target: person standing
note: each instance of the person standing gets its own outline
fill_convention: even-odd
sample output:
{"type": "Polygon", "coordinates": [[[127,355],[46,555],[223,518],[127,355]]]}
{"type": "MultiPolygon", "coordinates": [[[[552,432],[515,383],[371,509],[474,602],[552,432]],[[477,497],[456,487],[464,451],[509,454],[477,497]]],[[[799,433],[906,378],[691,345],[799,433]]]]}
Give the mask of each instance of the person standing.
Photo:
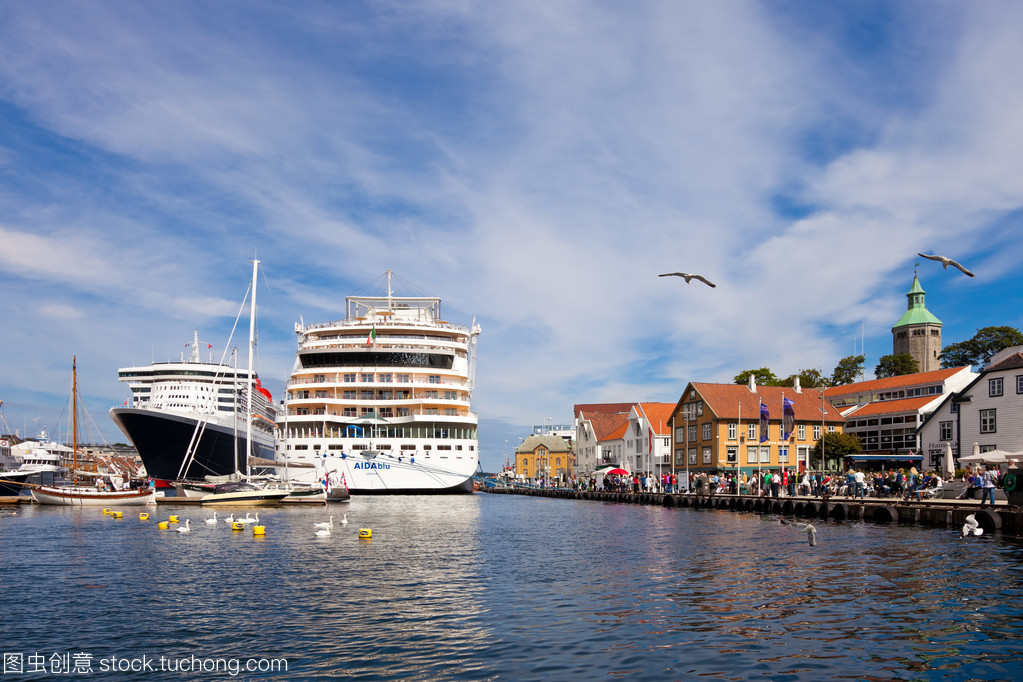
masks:
{"type": "Polygon", "coordinates": [[[995,505],[994,493],[997,486],[997,471],[991,469],[990,464],[983,473],[982,478],[982,486],[981,507],[983,507],[989,498],[991,506],[995,505]]]}
{"type": "Polygon", "coordinates": [[[865,476],[862,470],[857,469],[854,475],[855,496],[861,498],[865,498],[865,476]]]}
{"type": "Polygon", "coordinates": [[[781,477],[776,470],[771,477],[771,493],[772,497],[776,499],[779,498],[782,480],[781,477]]]}

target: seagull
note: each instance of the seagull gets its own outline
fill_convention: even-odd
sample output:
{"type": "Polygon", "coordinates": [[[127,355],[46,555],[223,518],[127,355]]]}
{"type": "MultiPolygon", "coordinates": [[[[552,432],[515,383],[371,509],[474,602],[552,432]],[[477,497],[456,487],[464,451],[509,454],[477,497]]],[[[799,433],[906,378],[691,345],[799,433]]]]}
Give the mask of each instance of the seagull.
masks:
{"type": "Polygon", "coordinates": [[[214,514],[212,518],[204,520],[207,525],[214,525],[217,523],[216,512],[214,512],[214,514]]]}
{"type": "Polygon", "coordinates": [[[972,535],[979,536],[983,534],[983,528],[979,527],[979,523],[976,519],[974,514],[971,514],[966,517],[964,526],[962,528],[962,537],[965,537],[972,534],[972,535]]]}
{"type": "Polygon", "coordinates": [[[313,524],[315,528],[322,529],[329,529],[333,528],[333,516],[330,516],[329,522],[317,523],[313,524]]]}
{"type": "Polygon", "coordinates": [[[315,531],[315,535],[319,537],[326,537],[331,535],[331,531],[328,529],[322,529],[315,531]]]}
{"type": "Polygon", "coordinates": [[[186,519],[186,523],[185,527],[180,527],[175,529],[178,533],[185,534],[190,533],[190,520],[186,519]]]}
{"type": "Polygon", "coordinates": [[[660,274],[659,277],[672,276],[678,276],[684,278],[687,284],[691,282],[692,279],[696,279],[703,282],[713,288],[717,286],[699,274],[695,274],[679,272],[675,272],[660,274]]]}
{"type": "Polygon", "coordinates": [[[800,529],[804,529],[806,530],[809,546],[813,547],[816,543],[816,529],[812,524],[789,521],[784,518],[780,519],[781,524],[791,526],[800,529]]]}
{"type": "Polygon", "coordinates": [[[974,273],[965,268],[964,266],[952,259],[939,255],[931,255],[920,253],[918,251],[918,255],[924,258],[940,262],[943,266],[943,268],[947,270],[948,266],[951,265],[970,277],[975,277],[974,273]]]}

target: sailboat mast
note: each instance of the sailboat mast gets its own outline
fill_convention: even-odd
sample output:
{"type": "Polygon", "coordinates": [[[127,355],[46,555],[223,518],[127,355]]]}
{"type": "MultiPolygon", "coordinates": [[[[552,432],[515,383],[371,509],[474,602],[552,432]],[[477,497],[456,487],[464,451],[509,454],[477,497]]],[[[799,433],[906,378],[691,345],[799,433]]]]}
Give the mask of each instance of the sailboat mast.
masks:
{"type": "Polygon", "coordinates": [[[246,475],[250,476],[251,472],[250,464],[252,436],[252,411],[253,389],[253,360],[255,341],[255,325],[257,280],[259,260],[254,259],[251,289],[250,323],[249,336],[248,369],[248,385],[246,419],[246,475]]]}
{"type": "Polygon", "coordinates": [[[76,356],[73,356],[72,389],[71,402],[72,406],[71,410],[72,426],[73,459],[72,464],[72,476],[73,484],[77,485],[77,448],[78,444],[77,427],[77,386],[76,363],[76,356]]]}

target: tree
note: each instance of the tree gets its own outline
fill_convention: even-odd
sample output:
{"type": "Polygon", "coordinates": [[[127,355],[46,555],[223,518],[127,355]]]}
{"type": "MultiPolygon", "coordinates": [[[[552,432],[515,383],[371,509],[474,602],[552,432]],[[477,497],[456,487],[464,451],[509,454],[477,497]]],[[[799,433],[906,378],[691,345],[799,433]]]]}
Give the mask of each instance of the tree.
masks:
{"type": "Polygon", "coordinates": [[[865,355],[848,356],[840,360],[834,370],[831,380],[831,385],[836,386],[850,384],[856,382],[860,374],[861,368],[865,361],[865,355]]]}
{"type": "Polygon", "coordinates": [[[744,384],[748,383],[751,374],[758,385],[776,385],[778,381],[778,377],[767,367],[763,367],[758,369],[750,369],[742,372],[734,377],[734,384],[744,384]]]}
{"type": "Polygon", "coordinates": [[[824,375],[819,368],[801,369],[798,374],[794,374],[784,379],[778,381],[773,385],[788,387],[794,386],[795,380],[798,376],[801,387],[810,388],[823,388],[831,385],[829,378],[824,375]]]}
{"type": "Polygon", "coordinates": [[[875,374],[877,378],[886,378],[916,373],[920,370],[918,364],[911,354],[904,353],[883,356],[879,359],[879,363],[875,369],[875,374]]]}
{"type": "Polygon", "coordinates": [[[860,452],[862,448],[858,438],[853,434],[835,432],[823,434],[822,438],[818,440],[811,452],[810,463],[810,469],[820,471],[821,451],[821,445],[823,440],[825,457],[827,461],[829,470],[838,470],[842,465],[842,460],[845,456],[860,452]]]}
{"type": "Polygon", "coordinates": [[[1023,345],[1023,334],[1018,329],[1007,326],[987,327],[978,330],[976,335],[968,340],[951,344],[945,347],[939,356],[943,368],[949,368],[967,366],[975,366],[982,367],[996,354],[1006,348],[1023,345]]]}

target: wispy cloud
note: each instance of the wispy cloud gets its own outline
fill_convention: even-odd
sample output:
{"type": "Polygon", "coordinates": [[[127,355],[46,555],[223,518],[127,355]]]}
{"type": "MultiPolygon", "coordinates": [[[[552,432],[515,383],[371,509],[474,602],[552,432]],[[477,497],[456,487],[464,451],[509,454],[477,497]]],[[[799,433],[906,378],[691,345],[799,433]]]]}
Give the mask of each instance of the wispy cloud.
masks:
{"type": "MultiPolygon", "coordinates": [[[[590,2],[528,3],[306,4],[301,10],[275,3],[167,4],[7,5],[0,28],[0,277],[13,300],[2,304],[7,317],[43,312],[52,329],[20,361],[2,366],[10,392],[41,389],[39,375],[25,369],[84,345],[95,354],[93,384],[117,397],[116,366],[175,352],[194,326],[225,340],[246,289],[248,258],[260,256],[271,284],[261,312],[260,370],[279,388],[293,361],[292,322],[339,318],[344,297],[388,268],[445,300],[446,318],[483,323],[475,406],[484,418],[525,424],[592,400],[675,399],[685,379],[726,380],[747,367],[770,366],[782,375],[810,366],[829,372],[864,326],[871,356],[890,352],[890,325],[904,306],[916,250],[939,249],[968,259],[982,275],[968,284],[926,271],[929,302],[954,301],[972,314],[947,313],[946,338],[989,324],[1019,324],[1019,314],[982,304],[1015,288],[1021,194],[1019,102],[1023,88],[1004,65],[1021,61],[1014,5],[680,3],[651,1],[625,6],[590,2]],[[656,277],[679,268],[701,272],[720,285],[714,290],[656,277]]],[[[7,358],[29,338],[15,334],[0,343],[7,358]]]]}

